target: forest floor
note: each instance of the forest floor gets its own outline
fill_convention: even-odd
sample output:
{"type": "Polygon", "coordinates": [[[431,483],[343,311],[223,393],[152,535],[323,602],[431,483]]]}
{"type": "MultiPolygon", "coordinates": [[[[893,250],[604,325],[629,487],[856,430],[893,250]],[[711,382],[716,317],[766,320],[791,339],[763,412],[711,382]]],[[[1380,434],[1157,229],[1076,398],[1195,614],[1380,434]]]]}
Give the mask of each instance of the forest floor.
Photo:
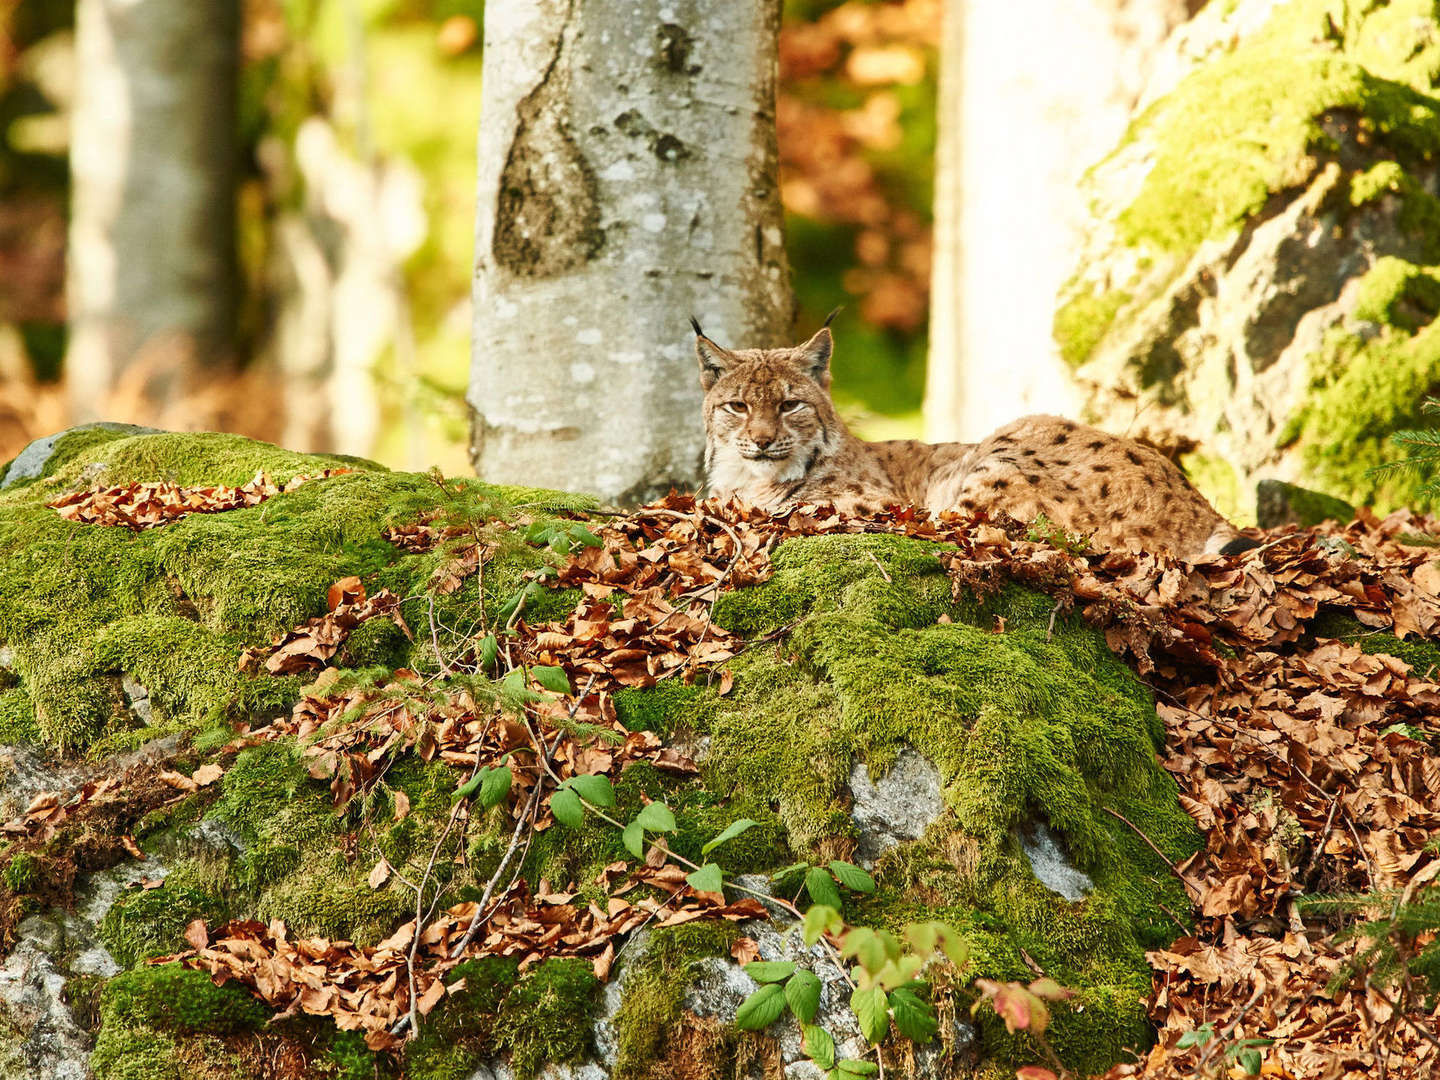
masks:
{"type": "MultiPolygon", "coordinates": [[[[1143,1058],[1114,1066],[1107,1077],[1275,1076],[1301,1078],[1428,1076],[1440,1046],[1436,1036],[1434,879],[1440,874],[1440,647],[1439,521],[1403,514],[1259,534],[1259,549],[1187,564],[1162,555],[1089,551],[1084,540],[1002,519],[923,519],[901,511],[862,520],[807,506],[780,517],[674,497],[626,516],[537,538],[568,552],[553,584],[579,588],[583,597],[568,617],[528,626],[521,604],[502,619],[514,632],[452,662],[482,666],[478,651],[513,649],[512,662],[533,673],[562,670],[561,683],[580,692],[548,700],[558,725],[614,729],[619,744],[603,752],[570,742],[550,752],[556,780],[618,772],[635,759],[682,774],[695,766],[684,754],[616,724],[608,693],[669,678],[726,680],[722,665],[748,644],[710,621],[710,602],[725,589],[766,580],[775,545],[798,536],[884,532],[952,545],[939,553],[956,595],[986,596],[1013,582],[1054,596],[1056,615],[1078,612],[1151,689],[1167,734],[1159,757],[1205,840],[1203,851],[1170,868],[1190,898],[1193,910],[1172,912],[1175,941],[1146,955],[1155,974],[1148,1009],[1157,1041],[1143,1058]],[[609,619],[610,596],[625,594],[627,620],[609,619]]],[[[258,923],[187,927],[188,951],[169,958],[245,983],[263,1000],[365,1029],[372,1050],[398,1043],[396,1022],[430,1010],[445,992],[440,975],[486,899],[409,922],[373,949],[314,948],[258,923]],[[434,961],[417,983],[416,956],[434,961]]],[[[480,761],[479,745],[497,762],[535,738],[522,724],[417,726],[393,703],[306,695],[289,718],[237,734],[236,746],[327,730],[306,752],[311,776],[330,779],[337,806],[366,791],[377,758],[397,743],[427,738],[426,759],[480,761]]],[[[703,916],[755,917],[759,904],[693,888],[664,858],[630,872],[635,882],[670,893],[660,910],[617,902],[607,911],[566,906],[570,895],[502,894],[486,930],[498,955],[586,957],[603,979],[619,936],[658,917],[672,924],[703,916]]],[[[38,841],[83,818],[98,835],[106,822],[192,794],[221,776],[223,765],[187,776],[157,771],[144,784],[90,783],[73,799],[37,796],[24,817],[3,827],[11,840],[38,841]]],[[[279,673],[323,665],[362,621],[398,618],[395,596],[369,595],[351,578],[331,587],[330,612],[241,657],[241,667],[279,673]]],[[[63,499],[55,508],[74,521],[152,528],[190,512],[254,504],[275,491],[191,497],[188,506],[161,485],[136,485],[63,499]]],[[[488,552],[462,528],[423,521],[391,531],[390,543],[416,552],[449,545],[440,590],[482,573],[488,552]]],[[[522,782],[513,803],[533,827],[550,823],[522,782]]],[[[57,882],[74,880],[75,866],[45,868],[57,882]]],[[[371,873],[382,882],[393,870],[382,856],[371,873]]]]}

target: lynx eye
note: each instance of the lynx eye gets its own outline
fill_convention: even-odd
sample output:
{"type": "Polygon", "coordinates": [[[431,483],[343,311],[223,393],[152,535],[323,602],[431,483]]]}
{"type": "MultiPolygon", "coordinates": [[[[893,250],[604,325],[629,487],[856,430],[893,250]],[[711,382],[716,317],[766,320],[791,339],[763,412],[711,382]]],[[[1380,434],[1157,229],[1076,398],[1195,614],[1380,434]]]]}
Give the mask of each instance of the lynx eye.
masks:
{"type": "Polygon", "coordinates": [[[784,414],[792,414],[797,412],[805,407],[806,402],[794,399],[788,399],[782,402],[781,411],[784,414]]]}
{"type": "Polygon", "coordinates": [[[736,414],[744,414],[748,411],[748,407],[746,403],[742,401],[731,401],[723,403],[722,408],[736,414]]]}

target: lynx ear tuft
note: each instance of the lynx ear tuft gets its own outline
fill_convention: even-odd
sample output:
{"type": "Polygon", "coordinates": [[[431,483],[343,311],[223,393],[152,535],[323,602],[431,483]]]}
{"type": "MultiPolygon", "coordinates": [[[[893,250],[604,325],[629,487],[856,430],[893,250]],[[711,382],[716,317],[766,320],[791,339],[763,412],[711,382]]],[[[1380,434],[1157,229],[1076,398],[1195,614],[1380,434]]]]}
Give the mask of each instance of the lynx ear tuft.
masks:
{"type": "Polygon", "coordinates": [[[692,315],[691,322],[697,335],[695,344],[696,354],[700,369],[700,381],[703,390],[708,391],[734,362],[733,356],[705,336],[696,319],[692,315]]]}
{"type": "Polygon", "coordinates": [[[833,338],[826,324],[819,330],[799,349],[801,357],[809,375],[823,387],[828,389],[831,378],[829,364],[833,349],[833,338]]]}
{"type": "Polygon", "coordinates": [[[822,328],[828,328],[833,321],[843,309],[843,304],[833,309],[827,316],[822,324],[822,328]]]}

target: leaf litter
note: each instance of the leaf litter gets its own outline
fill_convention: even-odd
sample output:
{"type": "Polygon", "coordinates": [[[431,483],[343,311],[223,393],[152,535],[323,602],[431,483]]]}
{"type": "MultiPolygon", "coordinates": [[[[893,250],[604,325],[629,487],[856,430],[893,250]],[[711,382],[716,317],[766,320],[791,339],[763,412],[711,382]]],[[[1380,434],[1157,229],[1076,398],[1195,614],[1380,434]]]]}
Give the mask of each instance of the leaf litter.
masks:
{"type": "MultiPolygon", "coordinates": [[[[521,662],[563,668],[580,695],[535,695],[521,723],[458,695],[422,716],[392,702],[309,694],[288,718],[248,737],[309,736],[312,775],[330,776],[338,804],[362,790],[385,755],[403,748],[465,768],[531,755],[529,770],[517,764],[511,814],[541,780],[528,720],[554,745],[558,775],[610,774],[643,757],[683,774],[695,766],[647,733],[626,733],[614,718],[613,691],[683,677],[736,656],[745,642],[709,622],[709,604],[720,590],[765,580],[774,546],[789,537],[833,533],[888,533],[954,545],[939,554],[957,593],[985,596],[1010,581],[1057,595],[1057,611],[1077,610],[1152,687],[1168,735],[1161,764],[1175,776],[1184,806],[1205,835],[1205,849],[1177,869],[1196,896],[1197,931],[1147,955],[1155,974],[1149,1010],[1159,1038],[1146,1057],[1106,1075],[1178,1078],[1206,1069],[1214,1050],[1185,1037],[1205,1024],[1228,1039],[1263,1039],[1263,1073],[1297,1079],[1371,1076],[1383,1054],[1390,1077],[1426,1074],[1435,1061],[1431,1015],[1396,1016],[1396,1003],[1363,979],[1335,985],[1355,947],[1336,920],[1304,916],[1295,901],[1301,894],[1428,888],[1440,869],[1432,840],[1440,823],[1440,759],[1429,742],[1440,732],[1440,672],[1414,670],[1404,660],[1320,633],[1320,616],[1345,611],[1369,634],[1433,640],[1440,625],[1440,567],[1430,535],[1440,522],[1401,511],[1382,519],[1364,512],[1352,524],[1266,532],[1257,550],[1185,563],[1167,556],[1056,545],[1005,516],[929,516],[899,508],[861,519],[815,505],[779,514],[673,496],[598,528],[599,546],[582,546],[563,563],[555,583],[580,587],[582,598],[568,618],[534,627],[515,618],[513,647],[521,662]]],[[[413,920],[372,951],[314,938],[291,942],[283,925],[240,922],[209,932],[207,944],[174,958],[245,984],[278,1009],[331,1015],[378,1047],[397,1043],[390,1030],[409,1007],[404,955],[417,931],[413,920]]],[[[613,939],[665,910],[664,920],[758,917],[758,905],[689,892],[678,867],[618,864],[606,912],[542,883],[533,896],[519,880],[497,901],[466,956],[590,956],[602,978],[614,953],[613,939]],[[623,901],[621,893],[642,883],[659,886],[658,874],[675,878],[668,900],[623,901]]],[[[276,640],[264,662],[322,664],[334,654],[342,607],[374,603],[342,581],[330,614],[276,640]]],[[[431,1007],[474,904],[460,904],[422,929],[417,1005],[431,1007]]],[[[427,550],[461,533],[422,523],[387,537],[405,550],[427,550]]],[[[489,553],[476,543],[447,563],[446,592],[482,566],[489,553]]],[[[364,617],[391,614],[382,603],[364,617]]]]}

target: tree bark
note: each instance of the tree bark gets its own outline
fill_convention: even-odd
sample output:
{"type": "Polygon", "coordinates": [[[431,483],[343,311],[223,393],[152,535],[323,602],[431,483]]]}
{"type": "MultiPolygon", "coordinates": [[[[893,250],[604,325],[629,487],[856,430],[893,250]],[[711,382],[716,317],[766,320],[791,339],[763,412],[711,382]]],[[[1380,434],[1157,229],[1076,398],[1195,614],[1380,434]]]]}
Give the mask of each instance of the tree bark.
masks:
{"type": "Polygon", "coordinates": [[[509,0],[486,5],[484,86],[480,138],[473,355],[468,399],[473,409],[472,460],[486,480],[587,491],[618,503],[633,503],[699,483],[704,440],[697,369],[688,317],[694,314],[715,340],[738,348],[784,343],[794,316],[778,191],[774,111],[780,0],[637,0],[633,3],[569,0],[509,0]]]}
{"type": "Polygon", "coordinates": [[[1166,35],[1190,15],[1186,0],[948,0],[942,45],[930,348],[925,405],[926,437],[974,441],[1014,417],[1031,412],[1075,413],[1080,396],[1052,338],[1055,299],[1077,247],[1086,211],[1078,186],[1082,173],[1119,141],[1166,35]]]}
{"type": "Polygon", "coordinates": [[[157,414],[184,389],[193,368],[231,360],[237,293],[235,253],[235,191],[238,153],[236,116],[240,17],[238,0],[79,0],[76,17],[77,81],[72,122],[72,215],[67,289],[71,336],[66,361],[67,384],[75,423],[101,418],[120,389],[130,405],[157,414]]]}

